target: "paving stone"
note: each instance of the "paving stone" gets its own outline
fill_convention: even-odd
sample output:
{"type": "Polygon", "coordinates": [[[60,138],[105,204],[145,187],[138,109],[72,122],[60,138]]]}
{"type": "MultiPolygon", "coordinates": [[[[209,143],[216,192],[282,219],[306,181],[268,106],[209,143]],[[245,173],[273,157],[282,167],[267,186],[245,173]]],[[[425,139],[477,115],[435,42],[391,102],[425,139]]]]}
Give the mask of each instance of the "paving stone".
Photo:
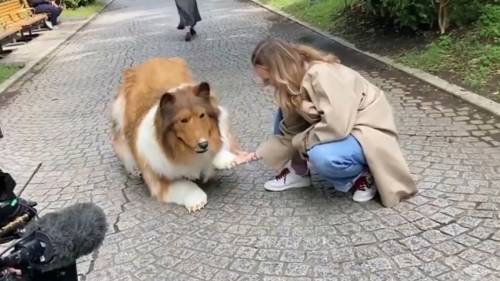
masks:
{"type": "Polygon", "coordinates": [[[456,236],[461,234],[468,230],[468,229],[461,226],[455,223],[454,223],[441,228],[440,230],[445,233],[452,236],[456,236]]]}
{"type": "Polygon", "coordinates": [[[281,254],[280,250],[264,249],[262,249],[258,251],[255,257],[256,260],[265,261],[278,261],[281,254]]]}
{"type": "Polygon", "coordinates": [[[468,233],[470,235],[479,239],[486,239],[495,232],[495,230],[490,228],[487,228],[479,226],[468,233]]]}
{"type": "Polygon", "coordinates": [[[500,257],[491,257],[482,262],[482,266],[483,265],[493,270],[494,271],[498,271],[500,267],[500,257]]]}
{"type": "Polygon", "coordinates": [[[402,240],[400,242],[412,251],[414,251],[430,246],[430,243],[428,242],[424,239],[420,237],[416,236],[412,236],[402,240]]]}
{"type": "Polygon", "coordinates": [[[486,281],[499,279],[500,233],[500,191],[499,186],[500,160],[500,120],[433,87],[344,48],[292,22],[285,21],[273,14],[246,1],[216,0],[197,1],[204,20],[199,25],[199,36],[189,43],[183,41],[183,32],[175,29],[178,19],[176,7],[168,1],[115,0],[109,7],[0,98],[0,125],[5,136],[0,141],[0,166],[10,169],[19,186],[24,186],[39,163],[41,167],[23,193],[24,197],[38,202],[42,214],[78,202],[90,201],[99,204],[107,214],[111,229],[102,249],[80,261],[81,275],[86,281],[151,280],[305,281],[322,280],[449,280],[486,281]],[[261,39],[271,36],[306,43],[338,54],[343,62],[384,89],[393,108],[403,150],[420,192],[393,208],[385,208],[376,201],[360,204],[353,202],[349,196],[332,191],[327,183],[314,174],[313,187],[277,193],[264,192],[262,184],[274,175],[258,161],[218,173],[211,182],[201,185],[208,195],[208,205],[197,214],[190,214],[181,206],[157,203],[151,196],[141,179],[127,175],[113,150],[110,139],[109,108],[117,90],[124,69],[156,56],[177,56],[185,58],[197,81],[208,81],[230,113],[232,126],[243,148],[251,150],[269,136],[275,107],[271,101],[272,93],[254,81],[249,60],[253,48],[261,39]]]}
{"type": "Polygon", "coordinates": [[[433,277],[440,275],[450,270],[449,268],[441,263],[437,262],[429,262],[431,263],[426,263],[419,267],[419,268],[427,274],[433,277]]]}
{"type": "Polygon", "coordinates": [[[446,241],[435,246],[436,249],[446,254],[447,255],[454,255],[464,250],[466,248],[465,247],[453,241],[446,241]]]}
{"type": "MultiPolygon", "coordinates": [[[[417,227],[411,224],[405,224],[395,227],[395,229],[403,235],[406,236],[410,236],[415,235],[421,232],[417,227]]],[[[422,222],[422,220],[419,221],[422,222]]]]}
{"type": "Polygon", "coordinates": [[[440,224],[427,218],[424,218],[420,220],[416,222],[415,221],[415,225],[422,230],[427,230],[435,228],[440,226],[440,224]]]}
{"type": "Polygon", "coordinates": [[[365,245],[361,246],[358,246],[354,248],[355,253],[358,258],[358,259],[363,260],[372,258],[377,257],[382,255],[382,252],[374,245],[365,245]]]}
{"type": "Polygon", "coordinates": [[[253,258],[257,251],[257,249],[251,247],[247,247],[243,246],[244,247],[240,247],[235,254],[235,257],[244,258],[253,258]]]}
{"type": "Polygon", "coordinates": [[[473,249],[467,249],[459,255],[462,258],[472,263],[478,263],[482,261],[487,258],[488,258],[489,255],[486,253],[473,249]]]}
{"type": "Polygon", "coordinates": [[[305,257],[305,252],[301,251],[289,250],[284,250],[280,259],[280,261],[285,262],[294,262],[298,263],[304,261],[305,257]]]}
{"type": "Polygon", "coordinates": [[[474,247],[477,247],[475,248],[491,254],[500,251],[500,242],[491,240],[486,240],[479,243],[479,244],[474,247]]]}
{"type": "Polygon", "coordinates": [[[371,244],[376,242],[377,240],[373,234],[368,233],[364,233],[360,232],[362,233],[357,233],[350,236],[352,243],[355,245],[371,244]]]}
{"type": "Polygon", "coordinates": [[[448,266],[454,270],[458,270],[467,266],[471,264],[458,256],[449,256],[444,259],[444,263],[448,266]]]}
{"type": "Polygon", "coordinates": [[[369,267],[371,271],[379,271],[390,270],[393,268],[392,263],[388,258],[375,258],[367,261],[369,267]]]}
{"type": "Polygon", "coordinates": [[[467,235],[466,233],[455,238],[454,241],[455,241],[467,247],[472,247],[480,243],[480,240],[471,236],[467,235]]]}
{"type": "Polygon", "coordinates": [[[464,270],[464,272],[471,276],[478,277],[484,276],[489,274],[491,271],[488,269],[480,265],[476,264],[468,266],[464,270]]]}
{"type": "Polygon", "coordinates": [[[217,281],[233,281],[238,279],[240,275],[238,273],[230,271],[224,270],[220,270],[213,278],[212,280],[217,281]]]}
{"type": "Polygon", "coordinates": [[[467,216],[463,216],[465,217],[461,217],[457,222],[461,225],[465,227],[475,227],[479,225],[480,224],[482,220],[480,219],[467,216]]]}
{"type": "Polygon", "coordinates": [[[261,274],[272,275],[278,275],[282,274],[283,268],[283,263],[277,262],[262,262],[260,264],[257,272],[261,274]]]}
{"type": "Polygon", "coordinates": [[[434,261],[442,257],[442,253],[432,248],[427,248],[425,249],[419,250],[415,252],[415,254],[417,257],[425,262],[429,262],[434,261]]]}
{"type": "Polygon", "coordinates": [[[464,273],[452,272],[447,272],[437,277],[439,281],[457,280],[470,280],[470,276],[468,276],[464,273]]]}
{"type": "Polygon", "coordinates": [[[437,230],[429,230],[422,233],[422,237],[433,244],[436,244],[444,241],[450,239],[450,236],[447,235],[437,230]]]}
{"type": "Polygon", "coordinates": [[[408,251],[407,248],[396,241],[392,240],[388,240],[390,241],[386,241],[380,244],[379,248],[388,255],[392,255],[405,253],[408,251]]]}
{"type": "Polygon", "coordinates": [[[416,266],[420,265],[421,263],[414,255],[410,254],[400,254],[402,255],[398,255],[394,256],[394,260],[398,265],[401,268],[416,266]]]}
{"type": "Polygon", "coordinates": [[[231,270],[235,270],[237,271],[250,273],[253,272],[259,263],[256,261],[245,259],[235,259],[231,266],[230,267],[231,270]]]}
{"type": "Polygon", "coordinates": [[[394,274],[396,278],[396,280],[412,280],[410,281],[417,280],[421,280],[425,278],[426,277],[424,273],[416,267],[409,267],[399,270],[395,271],[394,274]]]}
{"type": "Polygon", "coordinates": [[[450,216],[446,214],[442,213],[437,213],[433,215],[432,214],[431,219],[432,219],[437,222],[441,224],[448,224],[454,221],[456,219],[452,216],[450,216]]]}
{"type": "Polygon", "coordinates": [[[286,265],[285,274],[285,275],[290,276],[305,276],[307,275],[310,268],[310,267],[311,266],[300,263],[290,263],[286,265]]]}
{"type": "Polygon", "coordinates": [[[377,240],[382,241],[397,239],[401,237],[401,235],[396,232],[397,231],[386,229],[380,229],[382,230],[378,230],[374,231],[374,234],[377,239],[377,240]]]}
{"type": "Polygon", "coordinates": [[[348,248],[344,248],[336,249],[332,250],[331,253],[332,261],[336,263],[344,262],[353,260],[355,259],[354,250],[353,248],[349,247],[348,248]]]}

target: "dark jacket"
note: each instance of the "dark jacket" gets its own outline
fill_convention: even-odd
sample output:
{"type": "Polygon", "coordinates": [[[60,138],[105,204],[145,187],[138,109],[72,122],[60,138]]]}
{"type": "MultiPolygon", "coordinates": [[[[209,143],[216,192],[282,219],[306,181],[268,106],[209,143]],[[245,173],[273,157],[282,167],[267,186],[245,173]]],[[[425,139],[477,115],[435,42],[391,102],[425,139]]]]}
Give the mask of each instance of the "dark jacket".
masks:
{"type": "Polygon", "coordinates": [[[50,4],[50,1],[46,0],[28,0],[30,6],[34,7],[39,5],[42,4],[50,4]]]}

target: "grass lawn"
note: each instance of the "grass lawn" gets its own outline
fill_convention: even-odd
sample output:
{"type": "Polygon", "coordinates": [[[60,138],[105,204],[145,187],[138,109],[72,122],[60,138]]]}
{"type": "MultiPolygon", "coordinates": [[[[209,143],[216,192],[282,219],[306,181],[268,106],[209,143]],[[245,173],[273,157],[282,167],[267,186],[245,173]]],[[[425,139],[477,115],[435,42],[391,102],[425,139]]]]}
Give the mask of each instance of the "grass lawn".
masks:
{"type": "Polygon", "coordinates": [[[2,83],[5,81],[18,71],[20,68],[19,66],[15,66],[11,65],[0,64],[0,83],[2,83]]]}
{"type": "Polygon", "coordinates": [[[500,44],[494,45],[477,40],[476,33],[471,32],[462,36],[442,36],[421,50],[414,50],[398,58],[399,61],[410,66],[423,69],[431,73],[440,74],[458,79],[463,79],[463,84],[467,87],[474,89],[483,89],[491,82],[496,82],[497,88],[491,88],[491,95],[497,95],[500,88],[500,44]]]}
{"type": "Polygon", "coordinates": [[[309,5],[310,0],[260,0],[261,3],[277,8],[317,27],[327,29],[331,25],[333,16],[342,11],[345,6],[346,2],[351,2],[351,0],[316,0],[316,4],[312,5],[309,5]]]}
{"type": "Polygon", "coordinates": [[[421,50],[413,50],[402,56],[398,59],[403,63],[415,67],[421,68],[432,73],[440,74],[463,81],[462,84],[469,88],[483,90],[492,98],[500,101],[500,6],[495,6],[491,5],[486,12],[474,26],[463,32],[457,32],[442,36],[438,38],[421,50]]]}
{"type": "Polygon", "coordinates": [[[86,19],[88,18],[102,9],[104,5],[101,1],[95,1],[97,2],[93,4],[88,6],[82,7],[75,9],[66,9],[62,12],[61,19],[64,20],[79,20],[86,19]]]}
{"type": "Polygon", "coordinates": [[[500,50],[500,5],[491,5],[484,9],[487,11],[478,22],[466,28],[453,31],[449,35],[439,36],[435,33],[426,39],[428,44],[415,44],[417,36],[406,38],[396,35],[392,38],[377,36],[388,32],[378,31],[377,27],[357,22],[357,18],[351,13],[344,13],[346,6],[357,0],[316,0],[314,5],[310,5],[310,0],[258,0],[262,3],[269,5],[317,27],[334,33],[346,38],[363,49],[391,57],[402,63],[437,75],[445,79],[468,88],[473,91],[498,101],[500,101],[500,50]]]}

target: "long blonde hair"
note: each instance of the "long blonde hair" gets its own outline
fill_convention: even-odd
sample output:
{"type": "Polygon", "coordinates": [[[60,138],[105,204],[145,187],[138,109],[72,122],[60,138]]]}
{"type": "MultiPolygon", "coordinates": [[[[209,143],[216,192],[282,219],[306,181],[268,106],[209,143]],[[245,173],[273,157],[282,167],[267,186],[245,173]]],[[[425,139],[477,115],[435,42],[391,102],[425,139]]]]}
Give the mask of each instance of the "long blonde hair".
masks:
{"type": "Polygon", "coordinates": [[[279,39],[270,38],[262,41],[258,43],[252,54],[251,60],[254,67],[257,66],[266,67],[270,74],[270,79],[276,90],[274,95],[279,106],[292,110],[297,109],[305,98],[301,92],[301,84],[307,69],[308,64],[315,62],[338,63],[338,58],[334,55],[320,51],[308,46],[295,44],[279,39]]]}

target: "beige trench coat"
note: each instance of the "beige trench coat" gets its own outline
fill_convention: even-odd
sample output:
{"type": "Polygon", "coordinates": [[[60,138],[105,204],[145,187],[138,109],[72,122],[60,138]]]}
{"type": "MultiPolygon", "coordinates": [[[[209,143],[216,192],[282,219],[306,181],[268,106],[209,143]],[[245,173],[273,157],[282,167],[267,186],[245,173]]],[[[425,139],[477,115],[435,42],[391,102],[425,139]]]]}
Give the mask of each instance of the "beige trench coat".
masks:
{"type": "Polygon", "coordinates": [[[409,197],[417,192],[416,186],[410,174],[408,166],[402,154],[397,138],[396,128],[391,107],[382,91],[355,71],[341,64],[314,63],[308,70],[302,82],[302,90],[309,97],[296,112],[283,112],[284,118],[280,124],[284,136],[273,136],[257,148],[257,155],[263,159],[264,163],[277,170],[282,169],[291,158],[298,153],[307,158],[307,150],[318,144],[342,139],[351,134],[358,140],[362,147],[368,165],[373,175],[384,206],[391,207],[396,205],[403,199],[409,197]]]}

